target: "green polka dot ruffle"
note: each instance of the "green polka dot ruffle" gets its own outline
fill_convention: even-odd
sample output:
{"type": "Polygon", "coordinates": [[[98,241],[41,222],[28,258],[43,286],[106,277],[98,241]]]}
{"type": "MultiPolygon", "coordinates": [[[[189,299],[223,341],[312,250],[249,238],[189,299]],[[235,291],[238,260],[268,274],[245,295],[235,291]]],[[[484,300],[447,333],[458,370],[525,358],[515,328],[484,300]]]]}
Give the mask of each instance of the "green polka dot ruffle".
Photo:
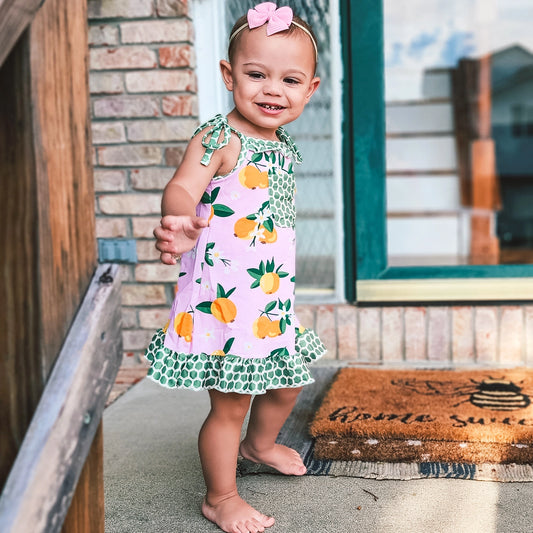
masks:
{"type": "Polygon", "coordinates": [[[295,184],[294,173],[278,168],[269,173],[270,184],[269,191],[270,207],[278,226],[285,227],[294,228],[296,215],[294,200],[295,184]]]}
{"type": "Polygon", "coordinates": [[[229,354],[225,356],[212,356],[205,354],[187,354],[174,352],[164,346],[165,333],[160,329],[155,334],[144,355],[151,364],[148,373],[148,377],[168,388],[184,388],[192,390],[215,389],[224,392],[234,392],[248,394],[262,394],[270,389],[299,387],[313,382],[307,364],[319,359],[326,351],[318,336],[310,329],[296,335],[296,355],[276,355],[265,358],[243,358],[229,354]]]}

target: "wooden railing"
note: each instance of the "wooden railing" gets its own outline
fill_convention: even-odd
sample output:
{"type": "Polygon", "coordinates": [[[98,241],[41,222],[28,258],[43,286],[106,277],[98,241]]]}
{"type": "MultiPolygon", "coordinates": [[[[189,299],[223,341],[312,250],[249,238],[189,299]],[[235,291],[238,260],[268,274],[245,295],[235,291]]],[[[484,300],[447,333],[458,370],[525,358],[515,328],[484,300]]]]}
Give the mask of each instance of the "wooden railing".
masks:
{"type": "MultiPolygon", "coordinates": [[[[5,533],[54,533],[60,531],[71,503],[76,486],[95,435],[101,446],[101,430],[97,433],[107,397],[113,385],[122,357],[120,326],[120,281],[118,277],[118,266],[100,265],[96,271],[56,361],[0,498],[0,532],[5,533]]],[[[103,530],[103,505],[98,527],[79,529],[96,533],[103,530]]],[[[103,478],[97,482],[103,486],[103,478]]]]}
{"type": "Polygon", "coordinates": [[[0,2],[0,65],[2,65],[15,43],[22,33],[31,22],[37,11],[45,0],[4,0],[0,2]]]}

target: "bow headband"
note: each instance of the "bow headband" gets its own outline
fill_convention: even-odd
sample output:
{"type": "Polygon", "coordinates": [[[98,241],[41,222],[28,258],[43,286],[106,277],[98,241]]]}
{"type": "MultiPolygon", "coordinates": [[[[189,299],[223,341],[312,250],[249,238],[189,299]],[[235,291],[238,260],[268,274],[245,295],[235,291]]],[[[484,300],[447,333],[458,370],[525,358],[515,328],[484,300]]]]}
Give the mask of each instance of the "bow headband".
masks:
{"type": "Polygon", "coordinates": [[[284,6],[277,8],[276,4],[272,2],[264,2],[256,5],[253,9],[249,9],[247,15],[247,22],[235,30],[229,38],[229,43],[231,43],[235,36],[247,26],[251,29],[257,28],[267,23],[267,36],[289,29],[290,25],[293,24],[309,35],[313,44],[315,51],[315,56],[318,57],[318,52],[317,45],[313,36],[307,28],[293,20],[293,10],[288,6],[284,6]]]}

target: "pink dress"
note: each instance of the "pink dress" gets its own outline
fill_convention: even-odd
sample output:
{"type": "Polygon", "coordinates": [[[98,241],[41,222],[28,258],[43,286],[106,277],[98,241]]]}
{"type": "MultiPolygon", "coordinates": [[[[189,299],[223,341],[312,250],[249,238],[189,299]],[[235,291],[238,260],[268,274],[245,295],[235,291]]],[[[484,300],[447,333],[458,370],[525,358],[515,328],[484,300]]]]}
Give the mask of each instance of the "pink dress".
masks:
{"type": "Polygon", "coordinates": [[[156,332],[146,352],[146,357],[150,362],[149,377],[169,388],[208,389],[249,394],[262,394],[269,389],[297,387],[314,382],[306,365],[326,353],[323,344],[312,330],[301,327],[294,312],[295,262],[295,184],[293,171],[294,163],[301,163],[301,156],[288,134],[281,127],[277,132],[279,141],[269,141],[248,137],[230,127],[225,117],[219,115],[202,126],[195,133],[208,128],[202,142],[206,150],[201,162],[208,166],[213,151],[227,144],[232,133],[241,139],[241,149],[236,168],[226,175],[213,177],[197,208],[197,215],[209,220],[209,226],[204,229],[194,249],[183,255],[175,298],[167,325],[156,332]]]}

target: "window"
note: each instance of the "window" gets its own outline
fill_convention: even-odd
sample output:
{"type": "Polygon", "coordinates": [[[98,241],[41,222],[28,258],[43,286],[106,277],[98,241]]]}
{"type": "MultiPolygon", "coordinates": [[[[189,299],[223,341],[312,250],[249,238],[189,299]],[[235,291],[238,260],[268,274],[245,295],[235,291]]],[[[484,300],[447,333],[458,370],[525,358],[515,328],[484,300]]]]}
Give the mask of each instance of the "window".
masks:
{"type": "Polygon", "coordinates": [[[528,136],[529,108],[533,103],[533,39],[528,27],[528,7],[520,0],[383,0],[361,0],[357,2],[341,2],[343,24],[342,29],[346,75],[344,146],[345,166],[355,178],[355,184],[346,184],[347,195],[353,200],[355,215],[346,224],[354,228],[354,275],[357,279],[357,299],[361,301],[420,300],[533,300],[533,210],[529,209],[533,195],[533,139],[528,136]],[[525,107],[520,112],[520,137],[509,133],[518,131],[518,105],[525,107]]]}
{"type": "Polygon", "coordinates": [[[511,122],[512,135],[516,137],[533,136],[533,106],[526,107],[524,104],[512,104],[511,107],[512,124],[511,122]]]}

